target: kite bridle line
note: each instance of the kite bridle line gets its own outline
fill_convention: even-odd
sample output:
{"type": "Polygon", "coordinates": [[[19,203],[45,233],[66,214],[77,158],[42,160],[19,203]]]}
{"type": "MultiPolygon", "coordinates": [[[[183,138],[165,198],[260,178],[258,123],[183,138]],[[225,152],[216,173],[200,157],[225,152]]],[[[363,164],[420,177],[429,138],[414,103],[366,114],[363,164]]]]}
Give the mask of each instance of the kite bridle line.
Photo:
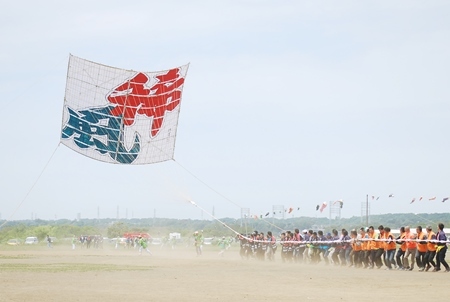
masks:
{"type": "Polygon", "coordinates": [[[421,219],[423,219],[436,225],[438,224],[438,223],[425,218],[421,216],[416,213],[413,213],[413,214],[421,219]]]}
{"type": "Polygon", "coordinates": [[[216,190],[210,186],[194,174],[174,159],[172,159],[172,160],[187,172],[201,183],[214,192],[229,202],[233,204],[239,208],[240,209],[242,209],[242,207],[238,204],[234,202],[216,190]]]}
{"type": "Polygon", "coordinates": [[[230,230],[237,235],[240,235],[240,233],[236,231],[220,220],[211,214],[196,203],[194,201],[190,200],[188,200],[193,206],[200,209],[201,211],[205,213],[212,218],[222,224],[222,225],[230,230]]]}
{"type": "Polygon", "coordinates": [[[274,227],[283,232],[286,231],[286,230],[279,227],[274,224],[273,224],[266,220],[262,218],[261,221],[262,221],[274,227]]]}
{"type": "MultiPolygon", "coordinates": [[[[201,183],[214,192],[223,198],[227,201],[233,204],[242,210],[243,207],[242,207],[238,204],[234,202],[216,190],[210,186],[194,174],[174,159],[172,159],[172,160],[187,172],[201,183]]],[[[262,219],[262,221],[282,231],[284,231],[285,230],[273,224],[266,220],[262,219]]]]}
{"type": "Polygon", "coordinates": [[[24,197],[14,210],[10,216],[0,225],[0,229],[7,223],[9,222],[23,204],[31,192],[38,182],[46,169],[54,156],[57,150],[60,145],[60,141],[51,155],[49,159],[40,173],[28,191],[24,197]]]}
{"type": "MultiPolygon", "coordinates": [[[[222,226],[226,227],[236,235],[237,235],[247,240],[250,240],[254,242],[262,242],[266,243],[269,241],[262,240],[258,240],[251,238],[246,235],[244,235],[235,230],[219,219],[204,209],[195,202],[192,200],[188,200],[191,204],[197,208],[198,208],[212,218],[222,224],[222,226]]],[[[280,230],[285,231],[283,230],[279,228],[280,230]]]]}

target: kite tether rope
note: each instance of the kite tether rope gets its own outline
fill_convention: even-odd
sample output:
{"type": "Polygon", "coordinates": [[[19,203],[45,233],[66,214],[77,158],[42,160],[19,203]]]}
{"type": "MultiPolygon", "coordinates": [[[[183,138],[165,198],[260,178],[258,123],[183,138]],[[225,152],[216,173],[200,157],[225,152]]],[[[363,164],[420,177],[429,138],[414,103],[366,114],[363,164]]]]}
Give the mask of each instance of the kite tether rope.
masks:
{"type": "MultiPolygon", "coordinates": [[[[172,160],[177,164],[183,169],[196,179],[201,183],[214,192],[223,198],[227,201],[233,204],[239,208],[242,209],[242,207],[238,204],[234,202],[213,188],[194,174],[186,168],[173,158],[172,160]]],[[[262,219],[261,221],[262,221],[282,231],[284,231],[285,230],[273,224],[266,220],[262,219]]],[[[199,207],[199,208],[210,216],[212,215],[210,214],[201,208],[197,205],[195,206],[199,207]]],[[[218,221],[221,222],[223,225],[223,222],[222,221],[218,221]]],[[[217,220],[214,216],[213,218],[217,220]]],[[[233,232],[237,232],[235,231],[233,230],[233,232]]]]}
{"type": "Polygon", "coordinates": [[[200,182],[214,192],[229,202],[241,209],[242,207],[238,204],[234,202],[216,190],[210,186],[194,174],[174,159],[172,160],[176,163],[183,169],[200,182]]]}
{"type": "Polygon", "coordinates": [[[53,152],[42,170],[28,191],[9,217],[0,225],[0,229],[7,223],[9,222],[23,204],[30,194],[36,185],[47,168],[49,164],[53,158],[57,150],[60,145],[60,143],[58,143],[58,144],[53,152]]]}

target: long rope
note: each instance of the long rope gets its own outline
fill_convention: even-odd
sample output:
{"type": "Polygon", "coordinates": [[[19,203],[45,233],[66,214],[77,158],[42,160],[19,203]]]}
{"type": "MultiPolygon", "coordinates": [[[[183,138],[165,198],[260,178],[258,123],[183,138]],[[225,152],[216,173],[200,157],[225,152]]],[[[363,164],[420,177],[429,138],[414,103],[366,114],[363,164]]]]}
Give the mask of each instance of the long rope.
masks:
{"type": "MultiPolygon", "coordinates": [[[[242,234],[235,230],[219,219],[204,209],[195,202],[191,200],[188,200],[192,205],[198,208],[212,218],[217,221],[237,235],[238,235],[248,240],[252,240],[251,239],[242,234]]],[[[259,242],[258,240],[254,240],[252,241],[259,242]]],[[[266,241],[262,241],[260,242],[264,242],[266,241]]],[[[278,228],[281,230],[283,229],[278,228]]]]}
{"type": "Polygon", "coordinates": [[[23,204],[34,188],[40,179],[44,172],[47,168],[49,164],[53,158],[57,150],[60,145],[60,143],[58,143],[58,144],[53,152],[42,170],[28,191],[24,197],[21,201],[16,207],[10,216],[0,225],[0,229],[7,223],[9,222],[23,204]]]}
{"type": "MultiPolygon", "coordinates": [[[[187,172],[201,183],[214,192],[229,202],[233,204],[241,209],[243,208],[238,204],[234,202],[216,190],[209,185],[194,174],[174,159],[173,160],[174,162],[187,172]]],[[[285,230],[281,228],[272,223],[269,222],[269,221],[262,219],[261,221],[270,225],[278,229],[279,230],[283,231],[285,230]]],[[[206,213],[211,216],[209,213],[205,212],[206,213]]],[[[217,218],[212,217],[215,219],[217,218]]]]}
{"type": "Polygon", "coordinates": [[[190,200],[188,201],[194,206],[198,208],[212,218],[222,224],[222,225],[230,230],[237,235],[239,235],[239,233],[230,227],[225,223],[211,214],[196,203],[194,201],[190,200]]]}
{"type": "Polygon", "coordinates": [[[264,219],[260,220],[276,228],[281,231],[285,231],[286,230],[279,227],[274,224],[273,224],[268,221],[264,219]]]}
{"type": "Polygon", "coordinates": [[[233,204],[239,208],[241,209],[244,207],[242,207],[238,204],[234,202],[216,190],[210,186],[194,174],[174,159],[172,160],[177,164],[183,169],[196,179],[201,183],[220,196],[229,202],[233,204]]]}

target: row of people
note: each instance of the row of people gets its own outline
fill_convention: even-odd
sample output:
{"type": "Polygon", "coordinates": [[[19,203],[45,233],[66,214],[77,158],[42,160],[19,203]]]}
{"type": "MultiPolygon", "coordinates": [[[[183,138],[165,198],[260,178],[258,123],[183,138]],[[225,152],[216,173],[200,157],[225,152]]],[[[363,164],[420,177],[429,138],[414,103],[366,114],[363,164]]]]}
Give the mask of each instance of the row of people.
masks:
{"type": "Polygon", "coordinates": [[[362,228],[358,231],[352,230],[349,235],[348,230],[342,229],[340,233],[335,229],[325,235],[322,231],[315,232],[304,230],[301,234],[299,230],[282,232],[278,241],[271,232],[263,233],[255,232],[246,236],[242,234],[238,236],[240,243],[240,254],[242,258],[254,257],[260,260],[273,260],[279,244],[281,249],[280,253],[282,262],[298,262],[309,261],[314,264],[323,260],[326,264],[332,263],[338,265],[360,267],[371,269],[385,267],[389,269],[413,270],[415,265],[422,271],[428,271],[433,267],[433,271],[441,271],[441,264],[447,273],[450,269],[445,259],[447,247],[447,237],[443,230],[445,226],[440,222],[437,233],[434,233],[431,226],[427,226],[425,232],[420,225],[416,229],[416,233],[411,232],[410,227],[401,227],[399,236],[394,237],[389,227],[379,226],[377,233],[373,226],[362,228]]]}

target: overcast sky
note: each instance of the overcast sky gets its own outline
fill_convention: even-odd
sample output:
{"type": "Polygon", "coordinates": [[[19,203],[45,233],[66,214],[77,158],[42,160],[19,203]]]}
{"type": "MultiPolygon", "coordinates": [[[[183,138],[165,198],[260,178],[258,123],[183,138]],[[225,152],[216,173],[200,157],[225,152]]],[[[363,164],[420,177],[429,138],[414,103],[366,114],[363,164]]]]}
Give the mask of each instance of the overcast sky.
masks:
{"type": "Polygon", "coordinates": [[[450,201],[442,203],[443,198],[450,196],[450,104],[449,100],[450,64],[450,3],[446,1],[172,1],[79,1],[8,1],[0,11],[0,66],[2,157],[0,214],[3,220],[73,218],[80,212],[82,218],[116,218],[118,208],[120,218],[166,217],[199,219],[208,217],[185,200],[190,198],[218,217],[240,217],[241,208],[249,208],[251,214],[266,214],[275,205],[296,208],[290,216],[329,217],[328,208],[322,213],[315,211],[316,204],[343,199],[342,217],[359,216],[367,195],[381,198],[370,202],[372,214],[397,213],[440,213],[449,211],[450,201]],[[70,54],[107,65],[140,71],[163,70],[190,63],[181,104],[174,161],[142,166],[113,165],[92,160],[59,144],[68,59],[70,54]]]}

